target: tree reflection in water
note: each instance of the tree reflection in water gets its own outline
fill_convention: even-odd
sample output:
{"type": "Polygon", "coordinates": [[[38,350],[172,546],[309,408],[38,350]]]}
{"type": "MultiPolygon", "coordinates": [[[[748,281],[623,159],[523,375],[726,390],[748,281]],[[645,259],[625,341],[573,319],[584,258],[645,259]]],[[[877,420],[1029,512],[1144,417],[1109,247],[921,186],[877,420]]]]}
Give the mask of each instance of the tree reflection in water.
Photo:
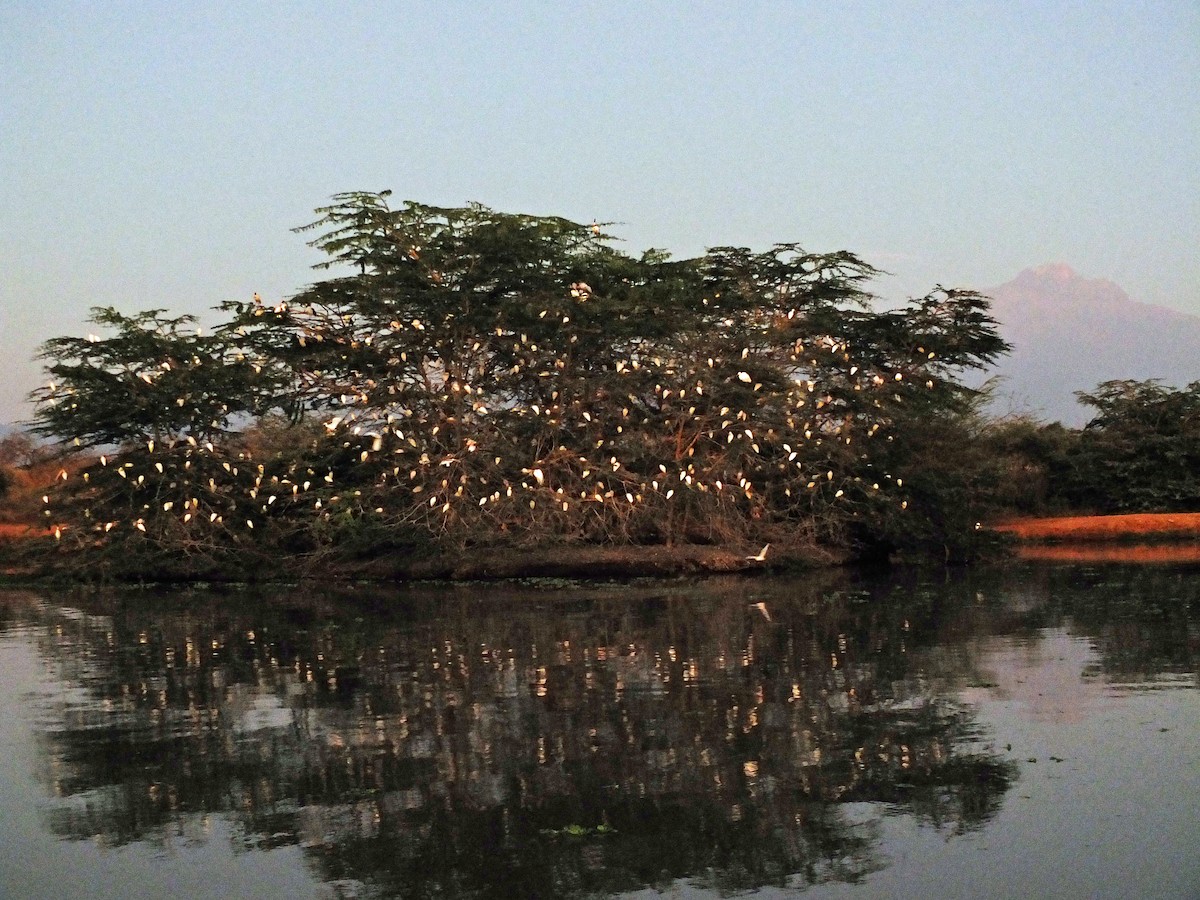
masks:
{"type": "Polygon", "coordinates": [[[988,607],[977,584],[860,586],[812,581],[743,581],[551,591],[535,588],[420,589],[336,597],[191,592],[165,596],[120,595],[23,604],[16,617],[36,621],[43,654],[74,689],[47,711],[41,731],[46,779],[55,797],[49,826],[63,838],[124,842],[203,839],[205,818],[219,814],[233,821],[247,850],[299,843],[324,879],[396,896],[570,896],[619,891],[686,878],[723,890],[860,878],[882,866],[873,826],[856,821],[851,802],[871,802],[951,832],[975,828],[996,812],[1016,772],[987,746],[953,691],[976,678],[970,642],[954,637],[978,626],[981,614],[1009,629],[1044,615],[1040,607],[1008,619],[988,607]]]}

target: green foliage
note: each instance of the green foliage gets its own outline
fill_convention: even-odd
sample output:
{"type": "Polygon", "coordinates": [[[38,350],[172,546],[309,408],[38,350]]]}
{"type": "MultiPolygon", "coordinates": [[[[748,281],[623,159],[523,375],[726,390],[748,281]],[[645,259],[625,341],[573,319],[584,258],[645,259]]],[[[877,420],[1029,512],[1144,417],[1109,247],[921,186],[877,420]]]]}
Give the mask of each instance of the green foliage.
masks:
{"type": "Polygon", "coordinates": [[[991,548],[991,535],[977,525],[995,516],[1006,477],[1001,457],[988,442],[992,425],[981,412],[989,396],[986,388],[976,396],[958,396],[950,402],[910,411],[896,422],[885,449],[872,458],[874,468],[890,471],[906,496],[899,509],[887,502],[855,522],[853,530],[864,556],[882,557],[894,552],[955,562],[967,561],[991,548]]]}
{"type": "Polygon", "coordinates": [[[220,328],[206,335],[190,316],[170,317],[156,309],[128,317],[112,309],[94,309],[91,322],[114,333],[109,337],[57,338],[43,345],[42,356],[53,361],[47,368],[51,381],[32,396],[39,405],[34,433],[55,437],[74,450],[100,450],[62,472],[45,513],[75,547],[136,536],[167,554],[211,554],[245,542],[256,522],[259,504],[254,502],[264,472],[241,447],[240,428],[277,405],[278,382],[230,339],[235,336],[220,328]]]}
{"type": "Polygon", "coordinates": [[[543,544],[547,539],[601,543],[777,540],[814,533],[826,541],[874,541],[908,531],[942,535],[965,526],[957,517],[930,526],[957,498],[933,491],[919,504],[897,473],[958,440],[913,438],[931,422],[951,423],[971,408],[972,393],[955,380],[962,369],[983,366],[1005,350],[979,294],[939,289],[899,310],[874,312],[865,285],[877,272],[851,253],[810,254],[789,243],[762,253],[726,247],[678,262],[657,251],[635,258],[616,250],[602,229],[558,218],[503,214],[478,205],[449,209],[406,202],[393,210],[384,192],[339,194],[308,229],[338,274],[283,302],[226,302],[227,321],[207,336],[157,310],[133,317],[98,309],[95,321],[117,332],[110,338],[59,338],[44,347],[53,383],[37,393],[39,431],[85,447],[117,448],[62,489],[53,510],[90,541],[125,536],[173,545],[225,546],[273,541],[290,548],[354,547],[354,552],[431,541],[447,546],[543,544]],[[286,418],[260,420],[273,409],[286,418]]]}
{"type": "Polygon", "coordinates": [[[984,462],[990,470],[990,484],[986,498],[988,518],[1013,514],[1029,516],[1059,514],[1071,511],[1071,506],[1065,488],[1070,478],[1071,462],[1080,438],[1080,430],[1069,429],[1058,423],[1044,423],[1028,417],[1012,417],[984,423],[979,435],[984,462]]]}
{"type": "Polygon", "coordinates": [[[981,496],[991,515],[1048,515],[1072,512],[1110,513],[1188,511],[1200,510],[1200,381],[1178,391],[1154,381],[1105,381],[1093,391],[1078,393],[1080,400],[1096,409],[1096,416],[1081,430],[1019,418],[986,423],[980,432],[981,464],[992,473],[981,496]]]}
{"type": "Polygon", "coordinates": [[[167,317],[161,309],[126,317],[112,308],[95,308],[90,321],[116,332],[112,337],[57,338],[44,343],[40,356],[54,361],[46,368],[52,380],[32,395],[39,407],[34,432],[49,436],[70,436],[78,446],[91,447],[169,439],[188,435],[201,442],[228,432],[231,422],[266,410],[273,386],[221,332],[205,335],[191,316],[167,317]]]}
{"type": "Polygon", "coordinates": [[[1104,512],[1165,511],[1200,511],[1200,382],[1194,382],[1181,390],[1165,387],[1155,380],[1135,381],[1106,381],[1090,393],[1078,393],[1079,399],[1097,412],[1084,428],[1074,452],[1069,455],[1065,489],[1074,505],[1104,512]]]}

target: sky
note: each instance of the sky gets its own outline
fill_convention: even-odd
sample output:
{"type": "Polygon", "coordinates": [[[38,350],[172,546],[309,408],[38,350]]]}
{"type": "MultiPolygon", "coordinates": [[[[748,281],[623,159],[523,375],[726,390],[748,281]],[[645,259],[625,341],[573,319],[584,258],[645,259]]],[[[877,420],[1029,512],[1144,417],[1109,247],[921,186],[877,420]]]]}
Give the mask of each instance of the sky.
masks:
{"type": "Polygon", "coordinates": [[[340,191],[392,189],[394,198],[608,222],[629,253],[655,247],[686,257],[714,245],[767,246],[792,240],[815,252],[849,249],[888,273],[875,287],[887,299],[921,295],[938,285],[987,289],[1045,261],[1063,261],[1085,276],[1111,278],[1136,299],[1200,315],[1200,9],[1195,0],[1118,2],[806,2],[504,2],[156,2],[5,0],[0,15],[0,424],[29,418],[28,392],[44,381],[36,348],[50,337],[87,334],[89,307],[201,314],[227,299],[288,298],[322,276],[310,268],[322,259],[293,228],[315,220],[312,210],[340,191]]]}

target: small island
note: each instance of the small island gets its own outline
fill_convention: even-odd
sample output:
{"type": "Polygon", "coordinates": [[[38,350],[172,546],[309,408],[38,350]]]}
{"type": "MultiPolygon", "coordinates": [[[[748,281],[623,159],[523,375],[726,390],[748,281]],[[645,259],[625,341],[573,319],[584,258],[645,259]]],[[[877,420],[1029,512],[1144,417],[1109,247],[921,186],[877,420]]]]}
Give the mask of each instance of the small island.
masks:
{"type": "Polygon", "coordinates": [[[983,295],[941,287],[900,307],[883,304],[867,290],[878,271],[850,252],[814,254],[788,242],[762,252],[719,246],[692,260],[621,252],[604,224],[407,202],[392,207],[387,192],[337,195],[309,226],[329,276],[290,298],[232,300],[217,305],[211,325],[160,308],[129,316],[108,307],[92,311],[98,334],[52,339],[42,347],[49,382],[35,393],[34,433],[46,440],[24,465],[40,494],[33,540],[8,542],[9,571],[152,580],[497,578],[536,575],[657,575],[908,558],[965,561],[998,538],[980,523],[1068,507],[1099,512],[1195,508],[1197,384],[1178,392],[1151,382],[1109,382],[1082,398],[1101,412],[1083,433],[1026,420],[990,421],[981,412],[984,393],[963,384],[964,372],[984,368],[1007,350],[983,295]],[[1126,477],[1120,489],[1098,486],[1118,465],[1126,477]],[[1158,442],[1129,443],[1148,428],[1158,442]]]}

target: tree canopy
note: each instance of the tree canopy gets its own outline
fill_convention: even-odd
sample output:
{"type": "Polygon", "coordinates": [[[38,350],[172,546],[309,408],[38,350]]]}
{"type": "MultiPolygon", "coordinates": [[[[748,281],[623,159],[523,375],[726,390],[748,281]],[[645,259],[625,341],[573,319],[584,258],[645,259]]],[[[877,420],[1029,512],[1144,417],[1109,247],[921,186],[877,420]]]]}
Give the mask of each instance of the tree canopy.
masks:
{"type": "Polygon", "coordinates": [[[902,523],[912,497],[899,472],[925,449],[919,436],[926,423],[968,411],[973,393],[956,379],[966,369],[984,367],[1005,350],[982,295],[940,288],[899,308],[880,309],[866,288],[878,271],[850,252],[814,254],[787,242],[761,252],[722,246],[693,259],[622,253],[601,225],[495,211],[481,205],[441,208],[410,202],[391,207],[387,193],[338,194],[307,227],[330,275],[289,299],[223,302],[221,324],[207,334],[160,309],[133,316],[97,309],[93,320],[112,334],[51,340],[43,348],[52,382],[36,393],[39,431],[101,455],[61,485],[46,512],[74,540],[93,544],[133,538],[176,549],[271,543],[302,553],[357,537],[361,545],[516,546],[546,542],[621,543],[902,540],[917,532],[945,542],[945,530],[902,523]]]}
{"type": "Polygon", "coordinates": [[[1084,429],[1069,459],[1069,487],[1075,504],[1108,512],[1200,510],[1200,381],[1181,389],[1170,388],[1157,381],[1114,380],[1102,383],[1091,392],[1078,392],[1079,400],[1097,411],[1084,429]]]}

